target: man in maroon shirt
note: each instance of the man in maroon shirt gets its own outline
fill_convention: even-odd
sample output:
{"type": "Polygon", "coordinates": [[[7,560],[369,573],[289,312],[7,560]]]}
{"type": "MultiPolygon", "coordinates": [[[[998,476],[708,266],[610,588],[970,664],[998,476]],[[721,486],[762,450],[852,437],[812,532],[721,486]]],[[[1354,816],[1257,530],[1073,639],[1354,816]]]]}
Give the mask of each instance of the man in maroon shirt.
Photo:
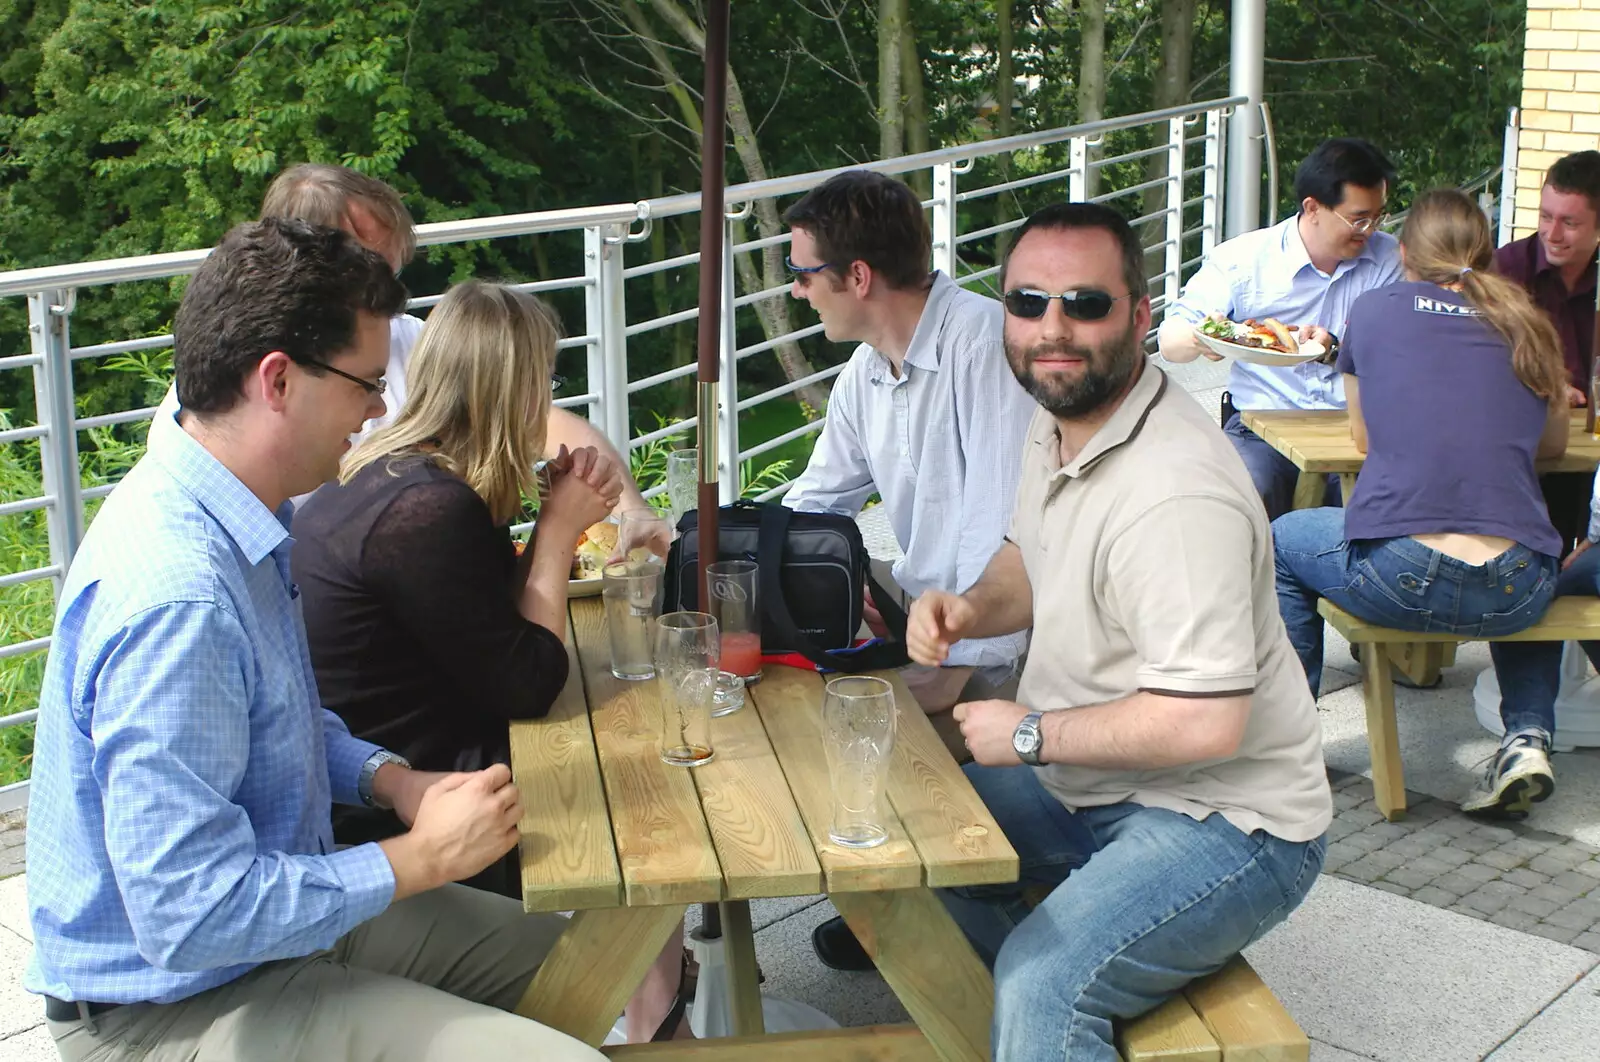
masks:
{"type": "Polygon", "coordinates": [[[1591,150],[1564,156],[1549,169],[1541,194],[1537,234],[1502,246],[1495,255],[1496,270],[1521,284],[1554,319],[1562,340],[1573,393],[1572,404],[1581,406],[1586,400],[1594,351],[1596,311],[1596,254],[1600,241],[1600,151],[1591,150]]]}
{"type": "MultiPolygon", "coordinates": [[[[1577,152],[1559,159],[1549,170],[1541,193],[1537,234],[1500,247],[1494,259],[1497,272],[1520,283],[1552,318],[1562,340],[1569,381],[1569,400],[1574,407],[1591,401],[1589,393],[1596,334],[1597,247],[1600,243],[1600,151],[1577,152]]],[[[1541,484],[1551,519],[1561,536],[1565,552],[1587,529],[1592,481],[1586,473],[1542,475],[1541,484]]]]}

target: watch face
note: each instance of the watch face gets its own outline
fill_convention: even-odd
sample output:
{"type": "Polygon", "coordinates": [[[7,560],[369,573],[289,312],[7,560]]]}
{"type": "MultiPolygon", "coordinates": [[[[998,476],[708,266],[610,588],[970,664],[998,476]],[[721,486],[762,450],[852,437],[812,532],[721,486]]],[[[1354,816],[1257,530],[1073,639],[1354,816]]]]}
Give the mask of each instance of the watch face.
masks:
{"type": "Polygon", "coordinates": [[[1036,753],[1041,743],[1041,736],[1039,730],[1032,726],[1025,726],[1018,729],[1014,736],[1014,746],[1019,753],[1027,754],[1036,753]]]}

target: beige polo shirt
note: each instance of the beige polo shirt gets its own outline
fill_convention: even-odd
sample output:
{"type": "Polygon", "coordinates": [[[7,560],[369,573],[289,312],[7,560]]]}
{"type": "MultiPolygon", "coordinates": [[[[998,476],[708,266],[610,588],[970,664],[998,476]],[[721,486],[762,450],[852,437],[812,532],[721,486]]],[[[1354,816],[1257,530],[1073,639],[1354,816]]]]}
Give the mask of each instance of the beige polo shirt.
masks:
{"type": "Polygon", "coordinates": [[[1070,809],[1129,801],[1204,818],[1217,811],[1246,834],[1260,828],[1287,841],[1309,841],[1327,830],[1332,812],[1315,704],[1278,610],[1271,529],[1246,468],[1227,439],[1193,399],[1149,362],[1125,400],[1072,463],[1062,468],[1055,420],[1041,409],[1030,426],[1010,538],[1020,547],[1034,597],[1033,639],[1017,700],[1035,710],[1051,711],[1116,701],[1142,689],[1184,695],[1253,691],[1250,718],[1235,756],[1161,770],[1119,771],[1050,764],[1038,769],[1041,782],[1070,809]]]}

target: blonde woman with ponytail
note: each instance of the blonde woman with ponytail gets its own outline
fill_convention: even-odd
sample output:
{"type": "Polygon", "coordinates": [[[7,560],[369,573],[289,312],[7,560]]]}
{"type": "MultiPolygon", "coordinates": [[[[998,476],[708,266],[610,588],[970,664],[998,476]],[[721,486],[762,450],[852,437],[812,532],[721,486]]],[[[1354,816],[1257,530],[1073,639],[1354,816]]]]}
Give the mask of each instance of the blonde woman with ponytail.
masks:
{"type": "MultiPolygon", "coordinates": [[[[430,315],[407,365],[407,400],[393,422],[367,435],[345,458],[339,482],[324,485],[296,512],[293,574],[301,592],[310,652],[322,703],[341,717],[354,735],[393,750],[419,771],[462,772],[509,762],[509,722],[545,716],[570,677],[564,641],[568,584],[575,547],[585,528],[611,513],[625,487],[621,469],[593,449],[562,450],[546,467],[551,472],[532,541],[519,559],[507,530],[528,497],[539,493],[534,466],[545,451],[558,328],[553,312],[532,295],[498,284],[471,280],[453,287],[430,315]]],[[[645,1037],[682,1031],[682,942],[670,945],[628,1008],[629,1028],[645,1037]]],[[[387,808],[336,806],[334,839],[353,844],[400,835],[408,827],[387,808]]],[[[465,884],[521,901],[521,877],[516,850],[465,884]]]]}
{"type": "MultiPolygon", "coordinates": [[[[1280,611],[1316,695],[1322,669],[1323,624],[1315,605],[1324,597],[1362,619],[1402,630],[1490,637],[1514,633],[1537,623],[1555,594],[1562,545],[1540,493],[1534,460],[1564,453],[1569,430],[1566,369],[1555,327],[1522,289],[1492,272],[1493,243],[1488,221],[1470,196],[1441,188],[1416,199],[1399,238],[1406,280],[1360,296],[1352,306],[1339,354],[1354,441],[1367,457],[1348,507],[1292,511],[1273,522],[1280,611]]],[[[1492,818],[1520,818],[1555,790],[1549,761],[1561,648],[1560,644],[1492,642],[1491,651],[1501,687],[1505,740],[1482,782],[1462,805],[1466,812],[1492,818]]]]}

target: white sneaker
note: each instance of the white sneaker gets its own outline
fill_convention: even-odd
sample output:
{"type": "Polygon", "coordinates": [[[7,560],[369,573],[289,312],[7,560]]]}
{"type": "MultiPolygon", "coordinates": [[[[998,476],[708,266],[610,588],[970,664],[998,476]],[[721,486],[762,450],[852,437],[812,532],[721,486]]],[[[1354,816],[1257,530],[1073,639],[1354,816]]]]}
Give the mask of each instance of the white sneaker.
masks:
{"type": "Polygon", "coordinates": [[[1463,812],[1490,818],[1520,819],[1526,817],[1533,804],[1547,799],[1554,792],[1555,784],[1546,743],[1535,735],[1520,735],[1499,750],[1481,783],[1461,806],[1463,812]]]}

